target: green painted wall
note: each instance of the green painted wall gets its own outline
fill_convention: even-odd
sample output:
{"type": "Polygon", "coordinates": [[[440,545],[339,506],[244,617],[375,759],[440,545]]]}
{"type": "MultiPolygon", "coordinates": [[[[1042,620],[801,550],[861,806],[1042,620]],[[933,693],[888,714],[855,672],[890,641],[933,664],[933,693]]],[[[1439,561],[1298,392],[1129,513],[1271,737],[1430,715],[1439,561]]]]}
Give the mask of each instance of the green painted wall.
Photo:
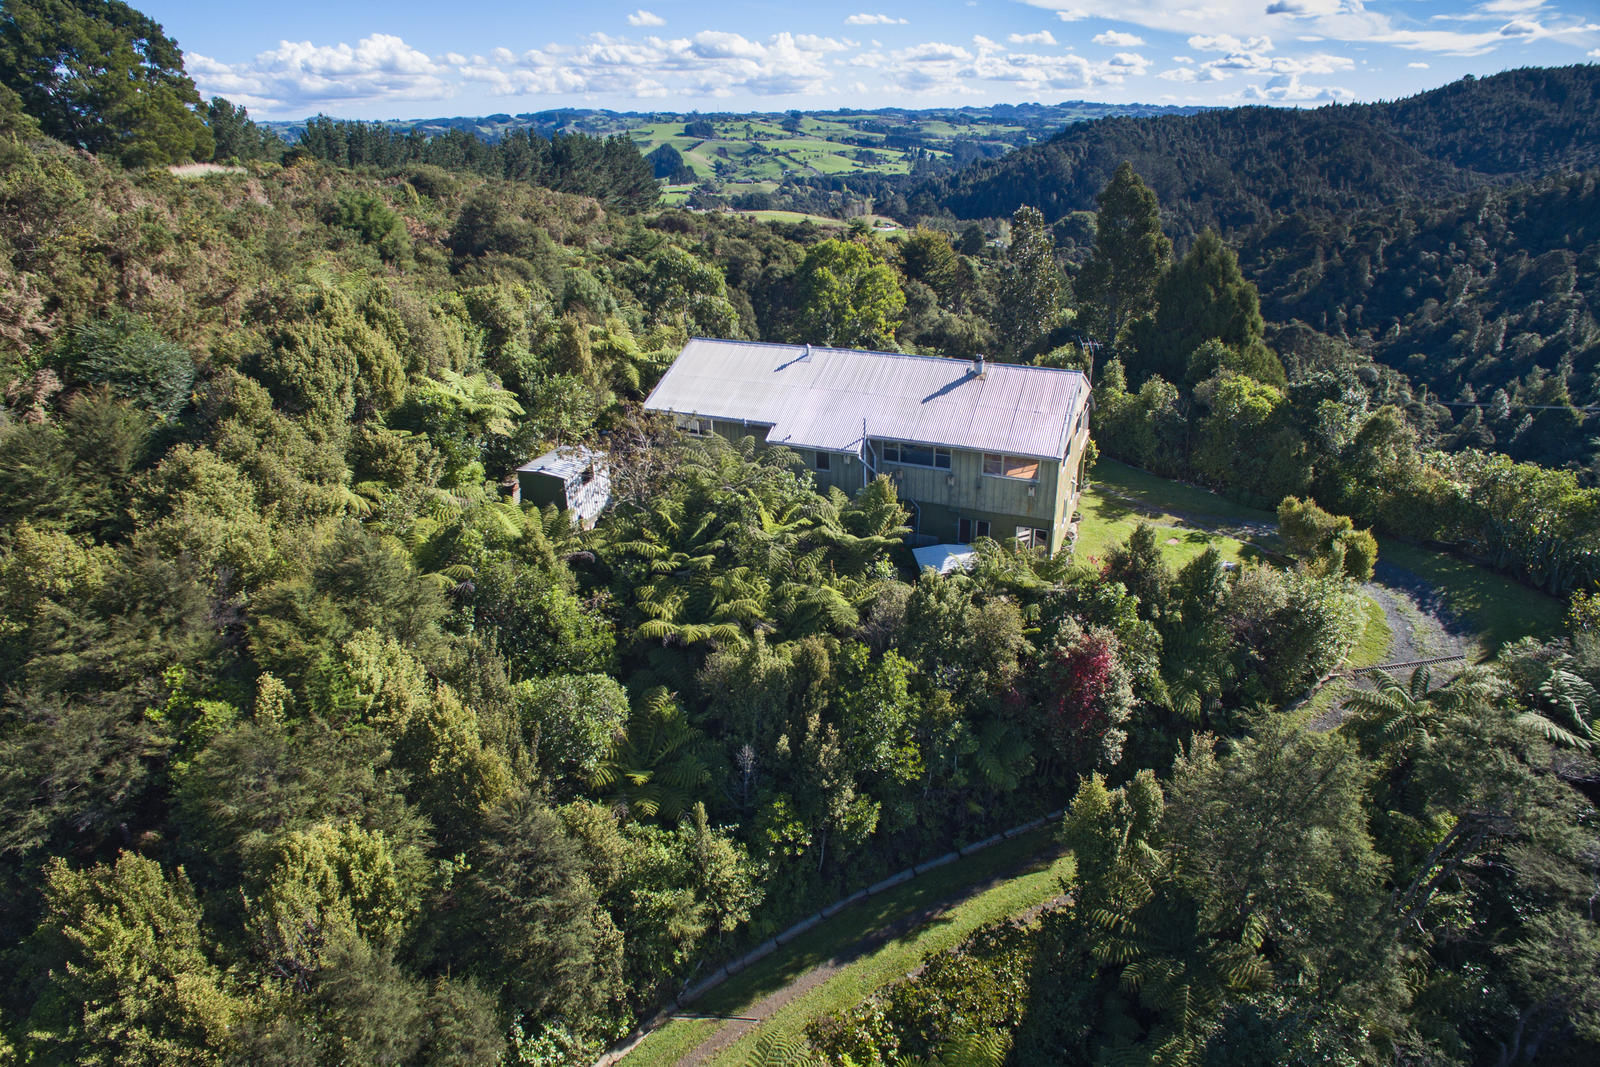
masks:
{"type": "MultiPolygon", "coordinates": [[[[875,441],[869,455],[881,473],[895,477],[900,498],[919,504],[918,532],[937,537],[942,542],[956,542],[960,517],[991,522],[991,536],[1001,540],[1015,536],[1018,525],[1049,530],[1051,552],[1064,546],[1066,528],[1077,505],[1079,471],[1089,435],[1086,418],[1078,435],[1071,441],[1065,461],[1040,460],[1038,481],[1032,485],[1024,480],[983,474],[983,453],[953,449],[950,470],[883,462],[881,443],[875,441]]],[[[829,470],[816,469],[816,450],[795,449],[813,476],[817,489],[822,493],[835,486],[851,496],[863,486],[864,468],[860,459],[835,453],[829,454],[829,470]]],[[[750,435],[765,444],[768,427],[715,419],[712,430],[733,442],[750,435]]]]}

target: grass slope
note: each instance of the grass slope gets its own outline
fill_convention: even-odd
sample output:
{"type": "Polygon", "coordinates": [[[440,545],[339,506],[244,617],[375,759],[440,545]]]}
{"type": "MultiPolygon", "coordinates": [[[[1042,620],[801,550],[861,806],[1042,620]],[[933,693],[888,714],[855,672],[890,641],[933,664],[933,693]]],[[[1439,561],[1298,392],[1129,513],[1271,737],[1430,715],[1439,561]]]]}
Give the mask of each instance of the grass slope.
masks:
{"type": "MultiPolygon", "coordinates": [[[[949,948],[982,925],[1028,910],[1060,893],[1060,882],[1072,875],[1071,860],[1054,853],[1054,826],[1004,842],[954,864],[931,871],[898,888],[851,907],[696,1001],[690,1010],[696,1014],[738,1016],[817,967],[845,954],[874,932],[949,900],[961,898],[929,922],[854,960],[841,971],[782,1007],[770,1020],[733,1043],[713,1063],[740,1063],[759,1036],[773,1029],[794,1033],[813,1017],[853,1004],[911,970],[926,953],[949,948]]],[[[622,1061],[631,1067],[674,1064],[724,1025],[716,1020],[674,1019],[650,1035],[622,1061]]]]}
{"type": "Polygon", "coordinates": [[[1457,558],[1403,542],[1379,538],[1379,559],[1411,573],[1437,591],[1447,611],[1469,625],[1479,636],[1480,641],[1490,653],[1504,643],[1525,636],[1552,637],[1561,631],[1565,609],[1563,602],[1488,569],[1457,558]]]}

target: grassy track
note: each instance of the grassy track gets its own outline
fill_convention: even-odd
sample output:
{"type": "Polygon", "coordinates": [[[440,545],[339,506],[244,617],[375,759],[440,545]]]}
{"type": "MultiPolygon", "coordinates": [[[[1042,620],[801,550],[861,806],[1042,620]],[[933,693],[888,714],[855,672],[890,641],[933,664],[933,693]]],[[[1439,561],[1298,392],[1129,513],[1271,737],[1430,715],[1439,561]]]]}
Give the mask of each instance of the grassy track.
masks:
{"type": "Polygon", "coordinates": [[[1546,637],[1560,633],[1565,609],[1563,602],[1526,586],[1506,576],[1446,554],[1387,539],[1380,539],[1380,559],[1410,572],[1438,591],[1448,611],[1470,625],[1480,636],[1481,643],[1491,652],[1507,641],[1530,635],[1546,637]]]}
{"type": "MultiPolygon", "coordinates": [[[[713,1015],[739,1015],[827,962],[846,955],[871,934],[947,901],[961,899],[928,923],[851,962],[839,973],[783,1007],[768,1024],[786,1030],[798,1028],[815,1015],[857,1002],[869,992],[911,970],[924,953],[951,946],[979,926],[1025,910],[1056,895],[1061,877],[1070,877],[1070,860],[1046,856],[1030,863],[1043,850],[1053,850],[1053,825],[995,846],[959,862],[932,871],[896,889],[852,906],[693,1003],[692,1012],[713,1015]]],[[[648,1036],[623,1062],[631,1067],[674,1064],[707,1039],[722,1025],[713,1020],[675,1019],[648,1036]]],[[[714,1062],[738,1062],[749,1051],[749,1040],[740,1040],[714,1062]]]]}
{"type": "MultiPolygon", "coordinates": [[[[1363,633],[1344,662],[1344,667],[1355,668],[1376,666],[1386,661],[1394,634],[1381,604],[1368,595],[1363,600],[1363,633]]],[[[1306,721],[1313,722],[1325,715],[1345,698],[1352,689],[1351,683],[1343,678],[1334,678],[1316,692],[1302,709],[1306,721]]]]}
{"type": "Polygon", "coordinates": [[[970,899],[909,936],[895,940],[782,1007],[762,1025],[750,1031],[709,1062],[729,1067],[746,1062],[760,1037],[769,1033],[792,1034],[800,1032],[812,1019],[859,1004],[881,988],[907,975],[928,955],[953,949],[979,928],[1029,910],[1058,896],[1076,872],[1071,857],[1062,857],[1031,872],[997,886],[970,899]]]}
{"type": "Polygon", "coordinates": [[[1364,631],[1344,663],[1349,667],[1358,668],[1375,666],[1384,662],[1393,637],[1393,632],[1387,620],[1382,605],[1370,597],[1363,597],[1364,631]]]}

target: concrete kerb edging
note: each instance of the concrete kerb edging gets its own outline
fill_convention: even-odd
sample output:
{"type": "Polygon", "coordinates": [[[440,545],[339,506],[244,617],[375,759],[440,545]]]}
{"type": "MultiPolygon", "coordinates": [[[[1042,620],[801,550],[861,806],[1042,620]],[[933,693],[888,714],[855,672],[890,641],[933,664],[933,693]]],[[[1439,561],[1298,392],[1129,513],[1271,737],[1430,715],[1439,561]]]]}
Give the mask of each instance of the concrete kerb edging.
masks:
{"type": "Polygon", "coordinates": [[[958,852],[961,857],[965,857],[1004,841],[1004,834],[998,833],[988,838],[961,847],[958,852]]]}
{"type": "Polygon", "coordinates": [[[819,912],[798,922],[776,936],[775,940],[778,945],[785,945],[795,938],[817,926],[823,921],[823,915],[819,912]]]}
{"type": "Polygon", "coordinates": [[[1064,808],[1035,819],[903,870],[868,887],[856,891],[798,922],[739,958],[728,963],[682,991],[668,1009],[664,1010],[638,1031],[600,1057],[593,1067],[612,1067],[672,1015],[671,1007],[686,1006],[748,967],[774,953],[777,948],[790,942],[851,906],[869,897],[899,886],[926,872],[948,865],[995,845],[1041,828],[1064,815],[1064,808]]]}
{"type": "Polygon", "coordinates": [[[825,919],[831,918],[839,912],[854,904],[866,899],[869,895],[866,889],[862,888],[822,909],[819,914],[825,919]]]}
{"type": "Polygon", "coordinates": [[[907,868],[868,887],[868,894],[874,896],[880,893],[896,887],[914,878],[918,872],[913,868],[907,868]]]}

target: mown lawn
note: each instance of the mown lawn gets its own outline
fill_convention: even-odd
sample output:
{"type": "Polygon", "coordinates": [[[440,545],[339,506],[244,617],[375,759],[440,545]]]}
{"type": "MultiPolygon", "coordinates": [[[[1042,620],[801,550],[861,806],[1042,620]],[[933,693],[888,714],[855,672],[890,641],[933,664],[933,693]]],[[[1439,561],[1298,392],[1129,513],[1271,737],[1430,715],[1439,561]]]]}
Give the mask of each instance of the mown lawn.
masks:
{"type": "MultiPolygon", "coordinates": [[[[1060,881],[1072,875],[1071,861],[1054,853],[1055,826],[1047,826],[923,875],[900,887],[852,906],[697,1000],[688,1010],[709,1015],[738,1015],[817,966],[845,952],[877,930],[1001,877],[1006,879],[965,899],[920,927],[855,960],[839,974],[784,1007],[765,1025],[713,1062],[741,1063],[756,1036],[775,1026],[786,1031],[797,1030],[813,1017],[861,1001],[867,994],[911,970],[926,952],[948,948],[982,925],[1025,910],[1058,894],[1060,881]]],[[[711,1035],[718,1025],[715,1021],[675,1019],[647,1037],[623,1062],[632,1067],[672,1064],[711,1035]]]]}
{"type": "Polygon", "coordinates": [[[1263,549],[1276,550],[1276,534],[1264,537],[1249,532],[1245,524],[1266,524],[1275,530],[1276,518],[1271,513],[1243,507],[1205,490],[1162,479],[1111,460],[1103,459],[1096,462],[1089,485],[1083,492],[1079,507],[1081,517],[1075,556],[1080,561],[1093,564],[1101,562],[1112,545],[1124,543],[1141,521],[1156,527],[1158,541],[1169,564],[1177,568],[1199,555],[1209,546],[1215,546],[1225,559],[1236,562],[1263,556],[1263,549]],[[1243,536],[1214,532],[1207,526],[1222,526],[1243,536]]]}

